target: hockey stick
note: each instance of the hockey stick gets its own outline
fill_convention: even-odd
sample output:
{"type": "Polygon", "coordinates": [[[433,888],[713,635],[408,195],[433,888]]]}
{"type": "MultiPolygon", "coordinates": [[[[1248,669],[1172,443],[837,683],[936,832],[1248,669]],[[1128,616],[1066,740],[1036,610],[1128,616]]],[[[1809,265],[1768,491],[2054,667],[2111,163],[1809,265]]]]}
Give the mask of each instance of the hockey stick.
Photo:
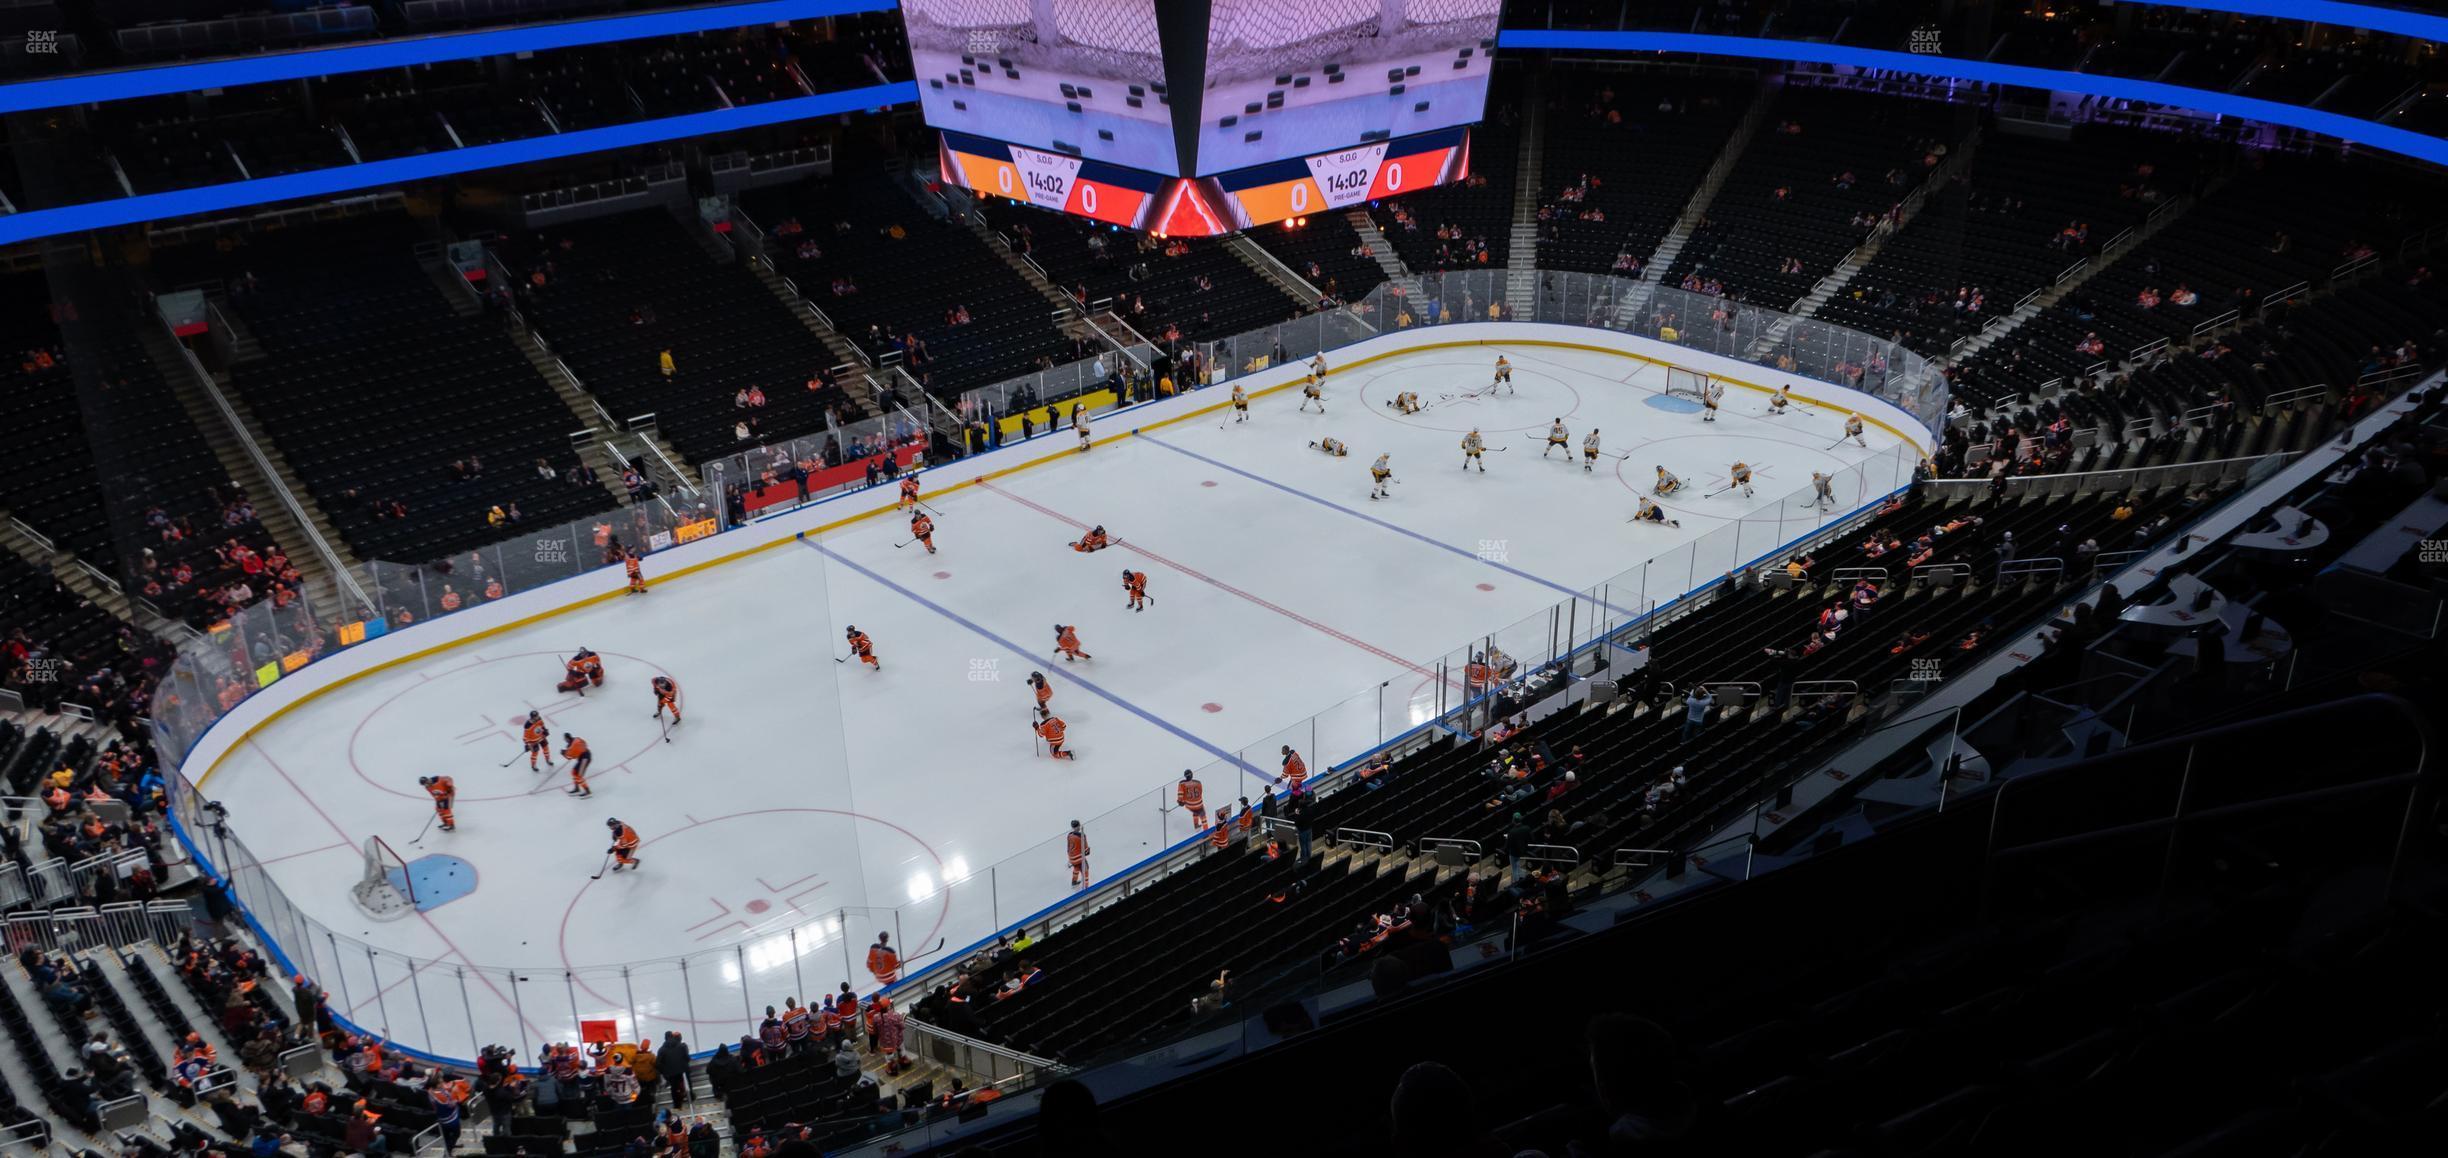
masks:
{"type": "Polygon", "coordinates": [[[608,852],[605,855],[603,864],[596,873],[589,877],[590,881],[600,879],[611,866],[612,860],[612,854],[608,852]]]}
{"type": "Polygon", "coordinates": [[[515,755],[498,767],[505,769],[515,762],[519,755],[526,755],[524,747],[520,752],[515,755]]]}
{"type": "Polygon", "coordinates": [[[1831,443],[1827,449],[1831,450],[1842,444],[1851,435],[1841,435],[1838,439],[1831,443]]]}
{"type": "Polygon", "coordinates": [[[659,708],[656,717],[661,725],[662,731],[662,741],[667,744],[671,742],[670,731],[670,721],[663,720],[659,708]]]}
{"type": "Polygon", "coordinates": [[[940,938],[937,946],[918,954],[902,957],[901,962],[905,969],[912,962],[935,954],[943,950],[946,944],[946,938],[940,938]]]}
{"type": "Polygon", "coordinates": [[[911,543],[917,541],[915,537],[911,539],[896,543],[893,545],[895,549],[899,549],[905,547],[911,543]]]}
{"type": "Polygon", "coordinates": [[[420,844],[424,836],[429,832],[438,813],[430,813],[424,827],[420,831],[410,842],[413,847],[420,844]]]}

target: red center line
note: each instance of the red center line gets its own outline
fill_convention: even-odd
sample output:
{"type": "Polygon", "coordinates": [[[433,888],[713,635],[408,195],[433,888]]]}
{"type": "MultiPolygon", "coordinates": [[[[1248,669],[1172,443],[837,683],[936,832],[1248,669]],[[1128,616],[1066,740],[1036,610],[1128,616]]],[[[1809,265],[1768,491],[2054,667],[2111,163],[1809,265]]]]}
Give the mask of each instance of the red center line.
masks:
{"type": "MultiPolygon", "coordinates": [[[[1434,679],[1435,672],[1339,630],[1276,604],[1124,539],[1116,538],[1115,544],[1146,559],[1400,666],[1416,674],[1434,679]]],[[[1085,532],[1090,529],[1089,525],[981,479],[978,484],[981,488],[1085,532]]],[[[1449,677],[1444,682],[1459,688],[1459,682],[1449,677]]]]}
{"type": "MultiPolygon", "coordinates": [[[[265,761],[316,813],[347,844],[354,847],[361,845],[336,823],[314,798],[307,794],[261,744],[249,743],[265,761]]],[[[518,1013],[518,1005],[502,993],[489,974],[477,968],[478,979],[541,1040],[550,1040],[541,1030],[518,1013]]],[[[442,942],[451,955],[457,955],[461,961],[472,963],[472,959],[459,948],[428,914],[420,910],[416,914],[442,942]]]]}

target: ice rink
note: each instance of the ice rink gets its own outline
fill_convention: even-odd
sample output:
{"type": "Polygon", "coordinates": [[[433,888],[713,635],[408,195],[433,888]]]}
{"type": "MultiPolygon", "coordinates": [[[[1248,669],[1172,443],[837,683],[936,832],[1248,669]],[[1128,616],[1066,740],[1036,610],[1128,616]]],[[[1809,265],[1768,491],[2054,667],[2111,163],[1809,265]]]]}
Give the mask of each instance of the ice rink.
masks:
{"type": "MultiPolygon", "coordinates": [[[[1085,820],[1100,880],[1191,834],[1186,814],[1165,810],[1181,771],[1198,768],[1210,808],[1260,794],[1288,742],[1320,773],[1428,720],[1460,696],[1458,653],[1489,632],[1525,666],[1843,514],[1900,485],[1911,450],[1874,425],[1866,447],[1838,440],[1843,415],[1822,409],[1766,418],[1763,395],[1737,386],[1717,423],[1663,390],[1664,369],[1620,356],[1548,347],[1483,347],[1412,352],[1331,376],[1323,415],[1300,411],[1298,388],[1263,395],[1245,424],[1218,410],[927,500],[940,514],[931,556],[890,512],[356,680],[274,719],[217,765],[205,788],[286,894],[332,933],[287,948],[351,1020],[465,1059],[482,1043],[573,1040],[579,1019],[615,1018],[630,1041],[677,1028],[700,1050],[747,1032],[765,1005],[873,984],[859,963],[880,930],[909,954],[957,950],[1068,895],[1060,834],[1085,820]],[[425,896],[414,915],[378,924],[348,899],[366,837],[379,835],[410,861],[425,896]],[[571,798],[564,773],[528,771],[514,723],[532,707],[596,749],[592,799],[571,798]],[[1046,760],[1030,731],[1030,672],[1047,674],[1078,760],[1046,760]],[[604,655],[609,682],[583,697],[554,692],[562,658],[583,645],[604,655]],[[1689,484],[1665,504],[1680,528],[1626,522],[1660,463],[1689,484]],[[460,786],[457,832],[420,831],[431,811],[416,778],[440,772],[460,786]],[[644,836],[641,870],[602,876],[609,816],[644,836]],[[681,684],[687,721],[664,741],[647,686],[657,672],[681,684]],[[850,623],[874,637],[882,670],[835,662],[850,623]],[[1091,660],[1067,664],[1051,653],[1055,623],[1075,625],[1091,660]],[[1475,426],[1489,445],[1485,471],[1462,470],[1458,440],[1475,426]],[[1391,453],[1393,498],[1370,500],[1369,462],[1391,453]],[[1123,569],[1148,572],[1151,607],[1126,609],[1123,569]],[[1499,350],[1515,363],[1514,393],[1482,393],[1499,350]],[[1737,458],[1757,468],[1756,496],[1720,489],[1737,458]],[[1809,506],[1811,471],[1839,476],[1832,508],[1809,506]],[[1067,545],[1100,523],[1119,545],[1091,555],[1067,545]],[[1610,455],[1585,474],[1578,448],[1595,425],[1610,455]],[[1429,407],[1406,417],[1384,405],[1399,389],[1419,392],[1429,407]],[[1571,454],[1541,455],[1555,418],[1570,428],[1571,454]],[[1343,459],[1310,448],[1328,435],[1350,444],[1343,459]]],[[[1099,421],[1097,436],[1126,435],[1128,415],[1099,421]]]]}

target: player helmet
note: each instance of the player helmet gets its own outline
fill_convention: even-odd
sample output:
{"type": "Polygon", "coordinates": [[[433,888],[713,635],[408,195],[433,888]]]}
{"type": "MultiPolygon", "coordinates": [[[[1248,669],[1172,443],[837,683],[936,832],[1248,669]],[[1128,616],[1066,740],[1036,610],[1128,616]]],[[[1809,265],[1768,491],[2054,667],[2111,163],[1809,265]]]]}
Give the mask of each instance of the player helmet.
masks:
{"type": "Polygon", "coordinates": [[[858,630],[854,625],[850,625],[845,628],[845,638],[856,636],[858,630]]]}
{"type": "Polygon", "coordinates": [[[616,818],[608,818],[606,823],[608,828],[613,829],[617,829],[621,826],[621,822],[616,818]]]}
{"type": "Polygon", "coordinates": [[[423,776],[418,779],[418,783],[422,786],[431,785],[436,778],[432,776],[423,776]]]}

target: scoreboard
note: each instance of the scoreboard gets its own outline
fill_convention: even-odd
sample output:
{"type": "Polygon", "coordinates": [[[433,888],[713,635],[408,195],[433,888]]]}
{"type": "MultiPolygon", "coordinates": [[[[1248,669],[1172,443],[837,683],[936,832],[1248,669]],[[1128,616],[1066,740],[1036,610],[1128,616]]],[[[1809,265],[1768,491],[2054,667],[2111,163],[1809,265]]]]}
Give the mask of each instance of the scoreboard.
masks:
{"type": "Polygon", "coordinates": [[[943,132],[939,152],[940,177],[949,184],[1127,228],[1170,236],[1211,236],[1249,229],[1317,212],[1332,211],[1464,179],[1469,174],[1469,134],[1466,128],[1452,129],[1272,163],[1203,178],[1179,178],[949,131],[943,132]]]}

